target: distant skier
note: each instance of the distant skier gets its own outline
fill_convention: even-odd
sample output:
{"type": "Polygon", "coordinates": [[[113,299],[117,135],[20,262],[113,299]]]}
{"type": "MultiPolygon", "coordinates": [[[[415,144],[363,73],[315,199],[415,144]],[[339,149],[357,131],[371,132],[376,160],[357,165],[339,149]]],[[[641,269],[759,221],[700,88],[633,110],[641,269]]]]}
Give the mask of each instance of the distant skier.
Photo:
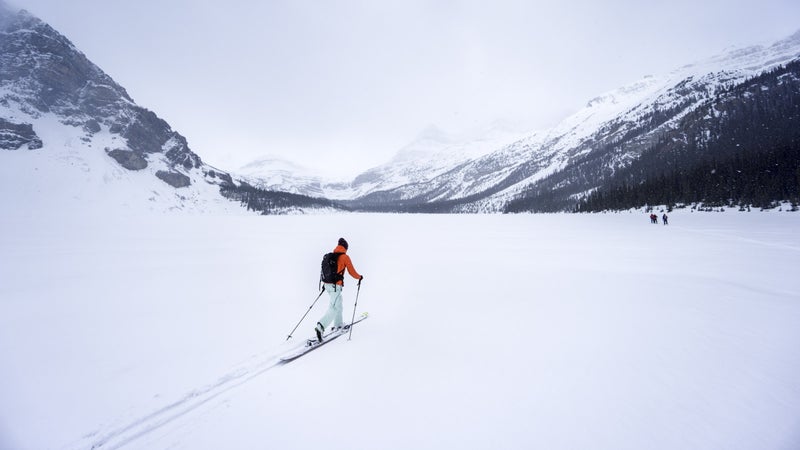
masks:
{"type": "Polygon", "coordinates": [[[343,322],[343,301],[342,294],[344,274],[345,270],[354,278],[362,281],[364,277],[357,272],[354,267],[350,258],[346,253],[349,247],[347,242],[344,238],[340,238],[337,245],[333,251],[332,258],[336,258],[336,268],[333,274],[326,273],[326,260],[327,254],[323,260],[322,279],[325,291],[329,294],[330,300],[329,308],[325,314],[317,323],[315,330],[318,341],[322,342],[322,335],[326,327],[333,322],[334,329],[346,328],[343,322]]]}
{"type": "Polygon", "coordinates": [[[662,217],[663,225],[668,225],[668,217],[665,212],[662,217]]]}

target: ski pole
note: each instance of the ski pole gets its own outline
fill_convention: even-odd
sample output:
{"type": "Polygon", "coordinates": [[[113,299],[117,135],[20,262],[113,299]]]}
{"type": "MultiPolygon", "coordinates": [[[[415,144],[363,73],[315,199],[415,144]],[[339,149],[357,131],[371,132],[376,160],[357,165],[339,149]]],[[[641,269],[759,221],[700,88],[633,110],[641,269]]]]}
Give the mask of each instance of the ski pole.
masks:
{"type": "Polygon", "coordinates": [[[352,340],[351,339],[354,321],[355,316],[357,307],[358,299],[360,292],[361,283],[362,279],[359,279],[357,292],[357,296],[356,296],[352,320],[351,318],[351,323],[349,332],[348,341],[352,340]]]}
{"type": "Polygon", "coordinates": [[[300,320],[298,323],[290,333],[287,338],[286,340],[292,339],[292,335],[296,330],[316,303],[322,295],[324,291],[324,286],[323,286],[320,291],[319,295],[317,297],[300,320]]]}

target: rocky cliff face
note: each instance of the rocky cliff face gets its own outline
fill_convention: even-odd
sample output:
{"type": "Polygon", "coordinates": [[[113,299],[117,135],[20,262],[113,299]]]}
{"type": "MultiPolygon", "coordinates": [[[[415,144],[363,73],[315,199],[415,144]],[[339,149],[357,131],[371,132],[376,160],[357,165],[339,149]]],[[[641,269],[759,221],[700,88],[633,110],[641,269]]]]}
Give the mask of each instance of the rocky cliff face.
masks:
{"type": "Polygon", "coordinates": [[[182,210],[223,212],[240,212],[242,208],[222,195],[220,187],[233,187],[236,183],[229,174],[206,165],[189,147],[186,139],[153,112],[136,104],[123,87],[93,63],[66,38],[50,26],[26,11],[12,10],[0,0],[0,160],[0,202],[16,211],[38,214],[43,211],[60,211],[64,213],[86,209],[164,211],[182,210]]]}
{"type": "Polygon", "coordinates": [[[92,62],[67,39],[45,23],[25,11],[13,12],[7,7],[0,7],[0,105],[7,113],[14,110],[16,118],[5,117],[0,124],[2,136],[2,148],[7,150],[23,147],[34,149],[41,146],[29,123],[25,123],[25,116],[35,119],[45,114],[54,114],[65,125],[83,128],[86,140],[105,129],[121,137],[124,145],[121,149],[133,152],[142,160],[146,160],[148,154],[163,153],[173,166],[189,169],[202,167],[202,160],[189,149],[185,138],[171,129],[169,125],[150,111],[137,105],[124,89],[92,62]]]}

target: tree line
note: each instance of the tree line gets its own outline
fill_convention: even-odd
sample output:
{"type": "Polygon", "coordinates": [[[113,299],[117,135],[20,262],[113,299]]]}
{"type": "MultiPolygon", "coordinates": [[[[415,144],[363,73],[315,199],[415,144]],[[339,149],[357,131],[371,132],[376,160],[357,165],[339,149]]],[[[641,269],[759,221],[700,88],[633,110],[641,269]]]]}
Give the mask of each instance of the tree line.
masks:
{"type": "Polygon", "coordinates": [[[245,183],[238,185],[231,183],[226,183],[219,188],[223,196],[233,200],[238,201],[250,211],[256,211],[265,215],[282,213],[289,209],[296,208],[327,208],[347,210],[345,206],[331,200],[311,197],[303,195],[284,192],[264,190],[245,183]]]}

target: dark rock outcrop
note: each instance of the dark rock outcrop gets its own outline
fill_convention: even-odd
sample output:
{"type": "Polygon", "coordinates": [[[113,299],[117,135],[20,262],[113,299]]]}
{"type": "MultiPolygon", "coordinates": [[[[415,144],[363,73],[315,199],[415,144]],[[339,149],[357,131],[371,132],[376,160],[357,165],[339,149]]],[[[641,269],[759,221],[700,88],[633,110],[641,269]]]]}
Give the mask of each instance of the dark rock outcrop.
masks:
{"type": "Polygon", "coordinates": [[[156,174],[157,177],[166,183],[176,188],[187,187],[191,185],[191,181],[189,177],[183,174],[175,172],[157,171],[156,174]]]}
{"type": "Polygon", "coordinates": [[[141,155],[133,151],[121,149],[117,149],[106,152],[114,159],[121,165],[128,170],[141,170],[146,168],[148,164],[145,158],[141,155]]]}
{"type": "Polygon", "coordinates": [[[15,123],[0,117],[0,149],[7,150],[17,150],[24,146],[31,150],[42,148],[43,143],[36,133],[35,133],[31,124],[23,123],[15,123]]]}

